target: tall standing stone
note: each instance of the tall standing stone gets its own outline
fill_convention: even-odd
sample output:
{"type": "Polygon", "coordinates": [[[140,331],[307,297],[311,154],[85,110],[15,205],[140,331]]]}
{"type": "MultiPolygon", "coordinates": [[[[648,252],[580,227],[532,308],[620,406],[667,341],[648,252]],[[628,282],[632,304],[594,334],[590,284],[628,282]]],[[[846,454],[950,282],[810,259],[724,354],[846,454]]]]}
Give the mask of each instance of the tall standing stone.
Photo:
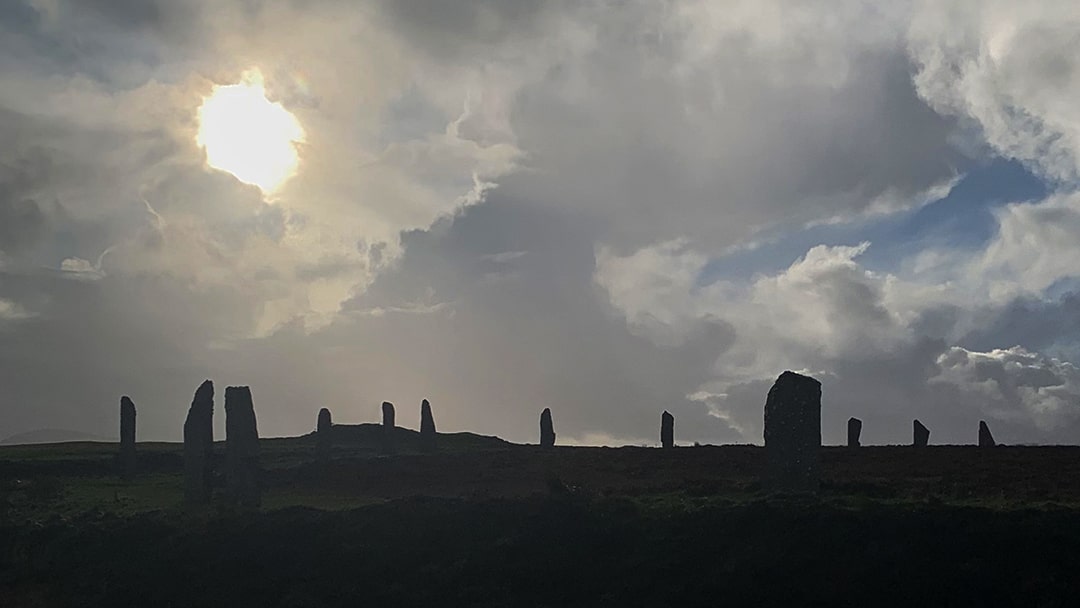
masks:
{"type": "Polygon", "coordinates": [[[121,478],[128,481],[134,477],[136,470],[136,406],[128,396],[122,396],[120,402],[120,450],[119,457],[121,478]]]}
{"type": "Polygon", "coordinates": [[[213,450],[213,429],[214,389],[212,381],[206,379],[195,392],[184,426],[184,446],[185,502],[190,505],[209,504],[211,493],[213,466],[212,460],[213,450]]]}
{"type": "Polygon", "coordinates": [[[847,447],[858,447],[861,445],[860,441],[862,426],[862,421],[854,416],[848,419],[847,434],[847,447]]]}
{"type": "Polygon", "coordinates": [[[979,447],[993,447],[997,445],[988,426],[985,421],[979,421],[978,443],[979,447]]]}
{"type": "Polygon", "coordinates": [[[774,489],[784,491],[817,491],[819,484],[819,454],[821,443],[820,420],[821,396],[821,383],[815,379],[785,370],[775,382],[768,394],[764,412],[764,438],[769,474],[769,485],[774,489]]]}
{"type": "Polygon", "coordinates": [[[261,503],[261,495],[259,485],[259,439],[256,416],[249,386],[227,387],[225,391],[226,437],[226,461],[228,490],[230,501],[245,508],[257,508],[261,503]]]}
{"type": "Polygon", "coordinates": [[[554,446],[556,437],[553,427],[552,415],[549,408],[545,408],[542,412],[540,418],[540,445],[546,447],[550,447],[554,446]]]}
{"type": "Polygon", "coordinates": [[[436,437],[436,427],[429,401],[425,399],[421,402],[420,423],[420,438],[422,448],[426,451],[433,451],[435,447],[436,437]]]}
{"type": "Polygon", "coordinates": [[[661,418],[661,429],[660,434],[661,444],[663,448],[670,448],[674,447],[674,425],[675,419],[668,411],[663,411],[661,418]]]}
{"type": "Polygon", "coordinates": [[[326,408],[321,408],[318,414],[316,434],[316,458],[320,461],[325,461],[329,459],[330,454],[332,447],[332,415],[330,410],[326,408]]]}
{"type": "Polygon", "coordinates": [[[922,424],[919,420],[915,419],[913,422],[913,445],[916,447],[924,447],[928,446],[930,433],[929,429],[922,424]]]}

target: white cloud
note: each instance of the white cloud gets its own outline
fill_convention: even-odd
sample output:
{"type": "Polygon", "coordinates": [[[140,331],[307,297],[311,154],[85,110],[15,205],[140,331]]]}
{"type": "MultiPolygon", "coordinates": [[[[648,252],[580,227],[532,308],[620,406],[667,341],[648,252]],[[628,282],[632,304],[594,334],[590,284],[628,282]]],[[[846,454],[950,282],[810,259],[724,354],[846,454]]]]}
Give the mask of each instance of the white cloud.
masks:
{"type": "Polygon", "coordinates": [[[0,322],[10,322],[19,321],[31,318],[34,316],[16,303],[2,298],[0,298],[0,322]]]}
{"type": "MultiPolygon", "coordinates": [[[[954,345],[995,316],[1008,299],[989,301],[973,299],[973,295],[993,292],[998,282],[979,283],[978,277],[995,277],[991,271],[953,282],[920,281],[917,273],[909,278],[866,270],[856,259],[871,246],[815,246],[789,267],[773,275],[759,275],[745,281],[698,286],[695,280],[707,262],[699,253],[670,242],[620,258],[602,250],[598,258],[596,279],[632,327],[658,341],[689,337],[704,320],[718,320],[732,325],[736,335],[734,344],[717,358],[711,378],[690,395],[753,441],[760,430],[760,392],[784,369],[802,370],[826,381],[826,400],[865,418],[864,408],[875,402],[879,415],[893,407],[898,414],[929,406],[922,417],[943,416],[937,407],[948,408],[950,421],[972,410],[1012,424],[1029,438],[1038,438],[1038,432],[1060,431],[1079,420],[1080,375],[1073,364],[1016,347],[979,353],[954,345]],[[880,394],[867,393],[859,374],[884,374],[884,383],[909,383],[916,394],[888,396],[892,389],[879,385],[880,394]],[[956,390],[941,393],[946,384],[956,390]]],[[[1008,220],[985,252],[973,252],[968,262],[950,270],[955,276],[987,259],[995,259],[1016,228],[1008,220]]],[[[1026,282],[1036,294],[1049,284],[1030,269],[1010,268],[1012,293],[1020,293],[1026,282]]],[[[1039,259],[1039,246],[1053,246],[1055,240],[1032,231],[1030,254],[1039,259]]],[[[1080,268],[1061,266],[1056,277],[1080,275],[1080,268]]],[[[1009,208],[1006,214],[1026,213],[1030,208],[1009,208]]]]}
{"type": "Polygon", "coordinates": [[[1020,346],[1004,349],[997,349],[987,352],[976,352],[954,346],[939,356],[937,362],[940,372],[929,381],[936,385],[949,385],[978,405],[979,409],[991,418],[1024,423],[1033,421],[1040,430],[1050,431],[1080,420],[1080,369],[1071,363],[1028,351],[1020,346]]]}
{"type": "Polygon", "coordinates": [[[938,111],[963,117],[977,126],[984,141],[1005,156],[1018,159],[1061,182],[1075,181],[1080,172],[1080,107],[1072,102],[1080,93],[1080,62],[1073,50],[1080,42],[1080,6],[1068,0],[1022,3],[1005,0],[940,2],[924,0],[917,3],[908,33],[908,48],[918,68],[914,79],[920,94],[938,111]]]}
{"type": "Polygon", "coordinates": [[[1062,279],[1080,276],[1080,265],[1076,264],[1080,256],[1080,193],[1053,195],[1046,200],[1035,203],[1018,203],[1007,205],[997,211],[999,231],[984,252],[968,269],[971,275],[987,283],[986,296],[1001,303],[1019,295],[1038,294],[1062,279]]]}

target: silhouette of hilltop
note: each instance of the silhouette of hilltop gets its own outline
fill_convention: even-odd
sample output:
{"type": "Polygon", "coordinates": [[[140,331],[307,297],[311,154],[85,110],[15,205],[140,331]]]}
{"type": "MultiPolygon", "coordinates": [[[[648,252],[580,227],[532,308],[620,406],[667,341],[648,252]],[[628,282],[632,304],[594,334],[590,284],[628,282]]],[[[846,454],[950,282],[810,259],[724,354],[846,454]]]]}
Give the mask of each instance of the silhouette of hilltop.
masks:
{"type": "Polygon", "coordinates": [[[83,432],[61,429],[39,429],[10,436],[0,441],[0,445],[27,445],[95,441],[113,441],[107,438],[83,432]]]}

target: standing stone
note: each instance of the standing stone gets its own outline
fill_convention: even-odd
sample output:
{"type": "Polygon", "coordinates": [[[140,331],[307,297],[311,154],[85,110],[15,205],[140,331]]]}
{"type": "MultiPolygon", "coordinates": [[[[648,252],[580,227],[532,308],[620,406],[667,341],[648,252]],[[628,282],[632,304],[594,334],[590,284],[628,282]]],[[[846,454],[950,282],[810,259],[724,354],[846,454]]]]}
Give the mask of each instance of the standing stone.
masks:
{"type": "Polygon", "coordinates": [[[229,501],[247,508],[257,508],[261,503],[261,495],[259,487],[259,438],[255,413],[251,393],[249,387],[227,387],[225,391],[226,435],[226,461],[229,501]]]}
{"type": "Polygon", "coordinates": [[[661,428],[660,435],[661,443],[663,448],[670,448],[674,447],[674,417],[668,411],[663,411],[661,418],[661,428]]]}
{"type": "Polygon", "coordinates": [[[785,370],[775,382],[768,394],[764,412],[764,438],[769,474],[769,485],[775,490],[801,492],[805,491],[814,492],[819,489],[819,454],[821,443],[820,420],[821,396],[821,383],[815,379],[785,370]]]}
{"type": "Polygon", "coordinates": [[[321,408],[318,414],[316,434],[316,458],[320,461],[325,461],[329,459],[330,454],[332,447],[332,416],[330,410],[326,408],[321,408]]]}
{"type": "Polygon", "coordinates": [[[546,447],[553,447],[555,443],[556,435],[553,428],[553,424],[551,412],[549,408],[545,408],[541,414],[540,419],[540,445],[546,447]]]}
{"type": "Polygon", "coordinates": [[[847,447],[858,447],[861,445],[860,440],[862,425],[862,420],[852,417],[848,419],[847,436],[847,447]]]}
{"type": "Polygon", "coordinates": [[[134,477],[136,470],[136,406],[128,396],[122,396],[120,402],[120,454],[119,452],[121,478],[128,481],[134,477]]]}
{"type": "Polygon", "coordinates": [[[436,436],[436,427],[429,401],[425,399],[421,402],[420,425],[420,436],[422,449],[426,451],[433,451],[435,447],[436,436]]]}
{"type": "Polygon", "coordinates": [[[928,446],[930,431],[919,421],[916,418],[913,422],[913,445],[916,447],[924,447],[928,446]]]}
{"type": "Polygon", "coordinates": [[[390,402],[383,402],[381,406],[382,412],[382,451],[389,454],[395,451],[395,410],[394,405],[390,402]]]}
{"type": "Polygon", "coordinates": [[[213,467],[212,459],[213,451],[213,429],[214,389],[212,381],[206,379],[195,392],[184,426],[184,446],[185,502],[190,505],[201,505],[210,503],[213,467]]]}
{"type": "Polygon", "coordinates": [[[978,443],[979,447],[993,447],[997,445],[985,421],[980,421],[979,424],[978,443]]]}

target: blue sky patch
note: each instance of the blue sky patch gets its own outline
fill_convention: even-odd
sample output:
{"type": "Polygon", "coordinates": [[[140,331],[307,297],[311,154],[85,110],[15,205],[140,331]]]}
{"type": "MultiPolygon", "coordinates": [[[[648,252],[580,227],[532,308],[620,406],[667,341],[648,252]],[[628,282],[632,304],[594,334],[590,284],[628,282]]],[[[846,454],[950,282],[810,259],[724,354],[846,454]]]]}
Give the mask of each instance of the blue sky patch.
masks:
{"type": "Polygon", "coordinates": [[[698,278],[698,285],[703,286],[722,279],[734,280],[748,279],[757,274],[774,274],[788,267],[816,245],[855,245],[868,240],[873,244],[859,259],[865,267],[881,271],[895,271],[900,261],[928,248],[975,249],[987,242],[997,232],[993,209],[1008,203],[1043,198],[1049,193],[1048,185],[1015,160],[996,159],[972,168],[952,189],[946,197],[915,209],[883,217],[843,224],[821,225],[769,238],[767,242],[754,249],[739,251],[711,260],[698,278]]]}

